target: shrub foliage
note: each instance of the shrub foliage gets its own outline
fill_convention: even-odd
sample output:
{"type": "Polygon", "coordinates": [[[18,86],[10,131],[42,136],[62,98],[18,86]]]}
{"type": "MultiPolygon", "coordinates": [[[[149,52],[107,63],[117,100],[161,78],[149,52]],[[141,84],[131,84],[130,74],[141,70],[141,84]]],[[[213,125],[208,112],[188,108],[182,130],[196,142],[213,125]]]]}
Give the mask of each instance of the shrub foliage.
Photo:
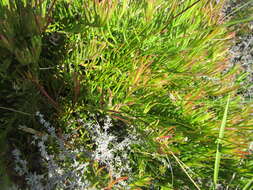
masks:
{"type": "MultiPolygon", "coordinates": [[[[83,184],[88,180],[86,188],[105,189],[201,189],[215,188],[221,186],[230,188],[243,187],[251,177],[252,164],[249,144],[252,140],[252,104],[245,101],[237,92],[243,77],[238,66],[231,67],[227,51],[234,33],[220,14],[225,1],[175,0],[121,0],[71,0],[45,1],[33,0],[0,0],[0,83],[1,145],[4,149],[1,172],[6,170],[10,179],[17,177],[15,173],[15,158],[9,155],[11,150],[18,147],[23,153],[34,152],[26,158],[28,165],[27,172],[30,180],[22,180],[22,175],[17,185],[32,189],[31,178],[37,173],[44,177],[50,173],[50,168],[41,162],[37,171],[34,166],[34,157],[44,157],[34,146],[30,146],[32,136],[43,137],[53,133],[40,126],[46,122],[41,122],[36,112],[40,110],[55,127],[54,136],[45,143],[46,151],[56,157],[75,150],[79,152],[74,159],[65,157],[64,162],[57,160],[66,171],[74,165],[77,157],[88,165],[77,171],[78,175],[83,175],[83,184]],[[221,157],[218,182],[212,180],[216,151],[221,152],[221,157]],[[218,137],[228,97],[230,97],[222,139],[218,137]],[[62,141],[63,145],[56,145],[64,134],[68,136],[68,140],[62,141]],[[68,141],[75,142],[68,145],[68,141]]],[[[65,177],[60,186],[50,184],[50,188],[79,188],[77,180],[71,185],[71,178],[65,177]]],[[[5,177],[6,184],[10,181],[5,177]]],[[[45,181],[41,180],[42,186],[45,181]]]]}

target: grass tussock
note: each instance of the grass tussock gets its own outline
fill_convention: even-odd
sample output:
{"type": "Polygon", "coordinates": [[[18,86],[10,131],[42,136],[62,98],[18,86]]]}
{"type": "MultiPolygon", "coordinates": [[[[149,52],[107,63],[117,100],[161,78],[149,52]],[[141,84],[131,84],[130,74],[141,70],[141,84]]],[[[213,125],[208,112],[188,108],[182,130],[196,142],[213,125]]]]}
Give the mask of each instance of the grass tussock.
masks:
{"type": "Polygon", "coordinates": [[[15,178],[20,189],[42,187],[50,189],[163,189],[208,189],[222,187],[229,189],[248,187],[252,176],[252,153],[249,149],[249,144],[252,140],[251,130],[252,124],[252,105],[237,93],[242,79],[241,68],[237,66],[231,68],[227,51],[234,34],[230,26],[234,22],[227,23],[221,13],[225,1],[216,1],[140,0],[136,1],[128,0],[117,1],[95,0],[68,0],[46,1],[26,0],[18,1],[0,0],[0,7],[0,100],[1,144],[3,153],[1,174],[7,188],[15,178]],[[36,168],[35,158],[41,160],[36,168]],[[33,138],[38,140],[32,146],[33,138]],[[19,168],[18,173],[15,165],[19,164],[19,168]],[[15,150],[13,158],[11,150],[15,150]],[[51,175],[59,177],[54,179],[51,175]]]}

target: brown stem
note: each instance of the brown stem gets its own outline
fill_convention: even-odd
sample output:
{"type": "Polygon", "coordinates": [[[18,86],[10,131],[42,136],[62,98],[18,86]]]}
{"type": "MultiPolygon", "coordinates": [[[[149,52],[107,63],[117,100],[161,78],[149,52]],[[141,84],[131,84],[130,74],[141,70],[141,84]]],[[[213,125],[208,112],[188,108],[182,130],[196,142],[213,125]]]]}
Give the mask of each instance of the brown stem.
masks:
{"type": "Polygon", "coordinates": [[[56,110],[60,110],[59,107],[58,103],[53,100],[54,99],[50,97],[42,85],[40,85],[38,81],[36,79],[35,80],[31,74],[29,74],[27,75],[30,80],[38,87],[40,92],[46,97],[56,110]]]}

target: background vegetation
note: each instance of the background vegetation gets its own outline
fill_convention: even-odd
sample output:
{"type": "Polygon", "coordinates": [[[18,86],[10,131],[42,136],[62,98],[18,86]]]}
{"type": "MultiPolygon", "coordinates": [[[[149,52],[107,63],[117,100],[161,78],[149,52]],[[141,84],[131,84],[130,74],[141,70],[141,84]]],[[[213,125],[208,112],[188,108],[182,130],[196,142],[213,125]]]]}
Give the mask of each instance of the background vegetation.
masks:
{"type": "MultiPolygon", "coordinates": [[[[11,154],[13,150],[19,149],[28,164],[27,173],[37,173],[46,179],[49,175],[50,167],[45,165],[46,160],[39,148],[31,144],[34,136],[43,138],[48,135],[52,140],[45,141],[46,151],[57,158],[63,152],[85,149],[86,154],[79,152],[77,157],[64,157],[64,163],[58,161],[65,170],[73,165],[75,160],[88,164],[80,175],[86,176],[89,183],[85,188],[106,189],[251,189],[253,165],[250,144],[252,140],[252,103],[241,95],[241,85],[247,75],[239,65],[230,66],[228,50],[235,30],[232,26],[240,21],[248,21],[252,18],[241,15],[228,22],[221,13],[225,1],[175,0],[124,0],[120,1],[80,0],[37,1],[33,0],[0,0],[0,94],[1,182],[4,189],[8,189],[14,181],[22,189],[35,187],[29,183],[30,177],[19,175],[16,168],[17,152],[16,157],[11,154]],[[115,151],[121,142],[124,149],[129,148],[124,158],[127,162],[112,160],[125,151],[115,151]],[[114,152],[110,157],[102,157],[102,152],[114,152]],[[126,162],[131,169],[131,172],[118,169],[126,167],[126,162]],[[109,145],[100,150],[101,141],[109,145]],[[132,139],[132,143],[125,143],[124,139],[132,139]],[[66,148],[56,145],[62,142],[66,148]],[[64,140],[63,135],[68,135],[68,140],[64,140]],[[96,153],[102,158],[97,161],[96,153]],[[116,167],[116,162],[123,163],[116,167]]],[[[62,184],[68,185],[76,177],[71,176],[49,188],[63,189],[62,184]]],[[[77,189],[77,184],[72,189],[77,189]]]]}

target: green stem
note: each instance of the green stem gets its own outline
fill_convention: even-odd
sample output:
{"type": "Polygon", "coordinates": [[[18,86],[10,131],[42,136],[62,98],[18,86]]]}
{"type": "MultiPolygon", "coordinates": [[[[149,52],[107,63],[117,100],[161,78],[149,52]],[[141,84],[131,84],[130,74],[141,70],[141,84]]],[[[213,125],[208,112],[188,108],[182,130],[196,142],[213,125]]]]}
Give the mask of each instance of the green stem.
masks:
{"type": "Polygon", "coordinates": [[[216,188],[218,182],[218,178],[220,163],[221,157],[222,141],[222,140],[224,136],[225,127],[227,118],[228,110],[230,100],[230,96],[229,94],[227,101],[227,102],[224,113],[220,129],[219,134],[219,136],[217,140],[217,147],[215,163],[214,174],[214,187],[216,188]]]}

